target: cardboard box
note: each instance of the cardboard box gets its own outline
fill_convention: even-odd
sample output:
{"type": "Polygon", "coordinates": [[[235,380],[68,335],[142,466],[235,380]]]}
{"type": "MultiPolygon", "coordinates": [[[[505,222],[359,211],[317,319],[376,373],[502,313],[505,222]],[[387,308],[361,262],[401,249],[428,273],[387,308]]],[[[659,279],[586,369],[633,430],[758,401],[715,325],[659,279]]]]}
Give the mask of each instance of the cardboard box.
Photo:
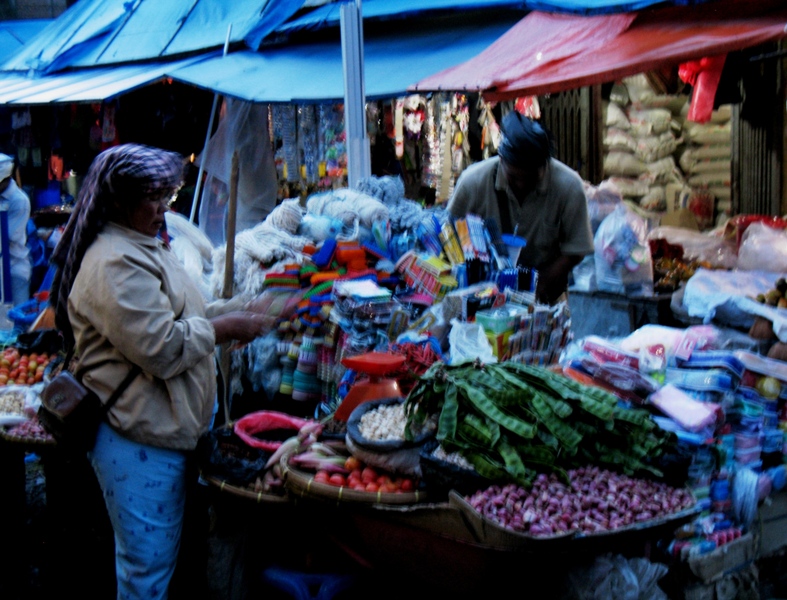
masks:
{"type": "Polygon", "coordinates": [[[759,508],[759,514],[762,524],[760,556],[765,557],[781,552],[787,547],[787,490],[772,493],[759,508]]]}
{"type": "Polygon", "coordinates": [[[690,557],[688,561],[689,567],[692,573],[705,583],[709,583],[724,576],[726,572],[739,568],[755,560],[757,556],[757,538],[753,533],[748,533],[735,540],[721,546],[709,553],[690,557]]]}

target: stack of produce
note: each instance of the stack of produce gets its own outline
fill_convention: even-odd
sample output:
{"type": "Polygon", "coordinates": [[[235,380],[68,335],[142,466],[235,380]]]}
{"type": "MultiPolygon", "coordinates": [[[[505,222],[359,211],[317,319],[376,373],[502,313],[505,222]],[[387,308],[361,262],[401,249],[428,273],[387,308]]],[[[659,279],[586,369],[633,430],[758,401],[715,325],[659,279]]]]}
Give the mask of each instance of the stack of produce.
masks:
{"type": "Polygon", "coordinates": [[[409,395],[406,402],[409,423],[418,423],[435,414],[438,418],[437,439],[447,452],[459,451],[480,474],[492,481],[510,481],[529,488],[541,472],[557,472],[566,480],[566,471],[591,463],[627,474],[645,473],[661,474],[654,461],[675,443],[674,436],[657,428],[646,410],[619,406],[617,397],[599,388],[585,386],[545,368],[509,362],[499,364],[448,366],[440,362],[433,365],[409,395]]]}
{"type": "Polygon", "coordinates": [[[668,516],[694,506],[695,500],[688,490],[674,488],[662,483],[622,475],[594,466],[571,469],[567,474],[567,483],[560,481],[557,475],[540,474],[529,490],[513,484],[491,486],[467,497],[469,504],[482,515],[495,523],[513,531],[539,537],[572,532],[587,534],[614,530],[668,516]]]}

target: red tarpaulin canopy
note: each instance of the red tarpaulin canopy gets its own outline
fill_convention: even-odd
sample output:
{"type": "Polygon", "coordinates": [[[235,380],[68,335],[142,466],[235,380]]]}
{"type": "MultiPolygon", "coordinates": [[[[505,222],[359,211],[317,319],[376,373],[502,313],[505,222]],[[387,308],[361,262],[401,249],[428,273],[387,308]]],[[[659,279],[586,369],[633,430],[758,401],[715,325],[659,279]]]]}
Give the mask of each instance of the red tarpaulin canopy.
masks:
{"type": "Polygon", "coordinates": [[[541,95],[606,82],[707,56],[719,55],[787,37],[787,8],[783,0],[722,0],[694,6],[668,8],[590,17],[532,11],[484,51],[471,60],[421,80],[410,89],[414,92],[443,91],[481,91],[488,100],[502,100],[529,95],[541,95]]]}

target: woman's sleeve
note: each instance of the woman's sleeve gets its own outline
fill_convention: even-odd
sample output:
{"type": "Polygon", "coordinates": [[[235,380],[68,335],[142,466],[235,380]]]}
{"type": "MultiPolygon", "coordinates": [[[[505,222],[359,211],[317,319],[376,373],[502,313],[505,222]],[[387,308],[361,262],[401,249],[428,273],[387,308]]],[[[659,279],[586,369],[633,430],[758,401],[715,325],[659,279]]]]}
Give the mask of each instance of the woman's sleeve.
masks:
{"type": "Polygon", "coordinates": [[[82,298],[81,306],[75,307],[120,353],[152,375],[164,380],[176,376],[192,367],[215,350],[215,333],[209,321],[202,316],[178,317],[175,313],[169,297],[162,289],[162,277],[154,268],[124,254],[101,263],[89,279],[92,285],[91,292],[82,298]]]}

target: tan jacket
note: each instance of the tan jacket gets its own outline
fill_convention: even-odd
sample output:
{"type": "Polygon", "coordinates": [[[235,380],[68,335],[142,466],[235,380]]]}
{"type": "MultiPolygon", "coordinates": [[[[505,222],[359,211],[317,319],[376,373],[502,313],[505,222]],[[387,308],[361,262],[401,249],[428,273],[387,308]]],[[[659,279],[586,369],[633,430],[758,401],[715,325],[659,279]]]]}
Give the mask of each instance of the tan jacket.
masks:
{"type": "Polygon", "coordinates": [[[70,294],[68,309],[84,384],[105,401],[135,363],[143,369],[109,412],[109,423],[131,440],[160,447],[184,450],[193,449],[200,434],[208,428],[213,412],[216,388],[214,359],[215,335],[199,290],[176,257],[161,241],[115,224],[108,224],[87,251],[70,294]]]}

